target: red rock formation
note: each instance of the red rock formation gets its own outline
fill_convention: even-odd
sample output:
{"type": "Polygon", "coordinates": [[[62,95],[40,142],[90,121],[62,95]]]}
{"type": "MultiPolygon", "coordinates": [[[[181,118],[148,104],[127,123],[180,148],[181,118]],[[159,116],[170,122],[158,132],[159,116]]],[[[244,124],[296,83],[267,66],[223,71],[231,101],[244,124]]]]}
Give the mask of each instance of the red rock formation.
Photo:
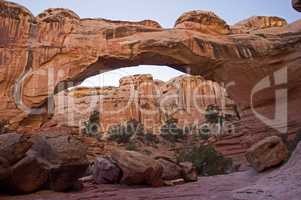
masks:
{"type": "Polygon", "coordinates": [[[171,117],[178,119],[179,126],[190,126],[204,122],[204,112],[208,105],[217,105],[225,111],[228,109],[228,114],[235,115],[232,105],[233,105],[224,88],[215,82],[205,80],[200,76],[180,76],[171,80],[166,83],[153,80],[152,75],[137,75],[121,78],[119,88],[112,87],[96,88],[75,88],[68,92],[62,92],[55,96],[55,103],[56,107],[54,116],[48,126],[52,124],[64,125],[83,128],[83,123],[88,120],[91,113],[95,110],[100,111],[100,123],[105,133],[110,126],[134,119],[144,124],[145,129],[151,132],[158,133],[164,122],[171,117]]]}
{"type": "Polygon", "coordinates": [[[206,34],[229,34],[230,32],[230,28],[225,21],[220,18],[212,12],[200,11],[192,11],[190,12],[184,13],[183,15],[179,17],[177,21],[176,20],[175,28],[181,28],[195,31],[206,34]]]}
{"type": "MultiPolygon", "coordinates": [[[[251,137],[250,141],[256,140],[261,135],[272,132],[279,127],[289,128],[286,132],[293,133],[300,126],[301,118],[297,108],[300,108],[301,89],[299,80],[301,72],[300,66],[301,60],[300,48],[301,38],[301,21],[287,25],[280,19],[282,27],[279,27],[279,19],[268,18],[268,26],[261,26],[262,22],[259,18],[254,18],[252,24],[257,30],[237,34],[235,31],[228,33],[228,25],[211,13],[201,12],[186,13],[178,21],[175,29],[163,29],[155,22],[150,21],[138,22],[132,22],[112,21],[100,19],[81,19],[72,11],[64,9],[50,9],[35,17],[24,7],[5,1],[1,1],[0,30],[0,74],[0,119],[8,121],[11,129],[16,129],[20,127],[39,128],[43,122],[47,121],[49,112],[43,112],[45,108],[53,106],[48,98],[65,88],[69,81],[77,83],[90,76],[98,74],[100,70],[105,71],[117,68],[141,64],[160,65],[167,65],[174,68],[187,71],[192,74],[203,75],[205,78],[234,84],[227,88],[230,94],[243,110],[242,123],[242,131],[251,137]],[[274,111],[276,86],[268,87],[263,90],[255,91],[258,85],[267,87],[269,80],[263,78],[272,77],[280,84],[287,82],[286,87],[288,91],[288,123],[283,122],[263,120],[254,115],[252,108],[268,117],[273,117],[274,111]],[[286,71],[281,69],[287,69],[287,81],[281,79],[286,77],[286,71]],[[204,32],[206,26],[209,32],[204,32]],[[34,112],[28,112],[34,108],[34,112]]],[[[286,103],[281,96],[279,106],[286,103]]]]}
{"type": "Polygon", "coordinates": [[[301,1],[299,0],[292,0],[293,7],[298,11],[301,12],[301,1]]]}
{"type": "Polygon", "coordinates": [[[285,19],[277,17],[259,16],[254,16],[242,21],[237,23],[232,27],[231,27],[234,32],[238,32],[242,33],[243,32],[247,32],[259,30],[274,27],[282,27],[287,25],[287,23],[285,19]]]}

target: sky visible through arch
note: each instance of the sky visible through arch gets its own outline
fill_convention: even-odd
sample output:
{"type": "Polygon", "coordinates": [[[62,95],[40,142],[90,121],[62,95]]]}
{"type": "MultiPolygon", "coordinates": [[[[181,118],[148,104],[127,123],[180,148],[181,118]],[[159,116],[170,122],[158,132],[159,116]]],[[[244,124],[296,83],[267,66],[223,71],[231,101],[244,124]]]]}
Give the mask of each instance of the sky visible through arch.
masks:
{"type": "MultiPolygon", "coordinates": [[[[157,21],[165,28],[171,28],[179,16],[185,12],[192,10],[208,10],[214,12],[230,24],[233,24],[239,21],[255,15],[277,16],[285,18],[289,23],[301,19],[301,15],[292,8],[291,4],[291,0],[111,0],[107,1],[97,0],[10,0],[28,8],[35,15],[37,15],[47,8],[61,7],[70,9],[76,12],[82,18],[104,18],[118,20],[138,21],[146,19],[151,19],[157,21]]],[[[126,75],[143,74],[152,74],[154,78],[166,81],[181,74],[181,72],[162,66],[140,66],[142,67],[124,68],[108,72],[97,77],[91,77],[82,84],[85,86],[117,86],[119,78],[126,75]]]]}

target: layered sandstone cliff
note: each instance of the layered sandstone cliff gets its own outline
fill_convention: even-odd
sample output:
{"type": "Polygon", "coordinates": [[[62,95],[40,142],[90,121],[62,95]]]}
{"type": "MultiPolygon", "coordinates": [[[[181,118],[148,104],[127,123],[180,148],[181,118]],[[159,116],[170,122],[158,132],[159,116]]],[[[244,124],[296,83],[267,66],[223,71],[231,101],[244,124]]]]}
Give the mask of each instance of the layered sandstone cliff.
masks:
{"type": "Polygon", "coordinates": [[[119,87],[89,88],[75,88],[69,91],[62,92],[55,96],[55,104],[56,106],[55,113],[52,119],[46,126],[54,125],[59,126],[68,126],[77,127],[81,129],[84,128],[84,122],[88,121],[90,116],[95,110],[99,112],[100,118],[100,124],[102,128],[102,132],[106,132],[110,126],[126,122],[134,119],[142,123],[147,131],[155,133],[159,133],[160,128],[164,124],[166,120],[172,117],[178,120],[178,125],[182,127],[187,126],[198,125],[205,122],[204,114],[206,109],[209,105],[215,105],[219,107],[228,114],[235,115],[234,104],[229,98],[224,88],[215,82],[205,80],[200,76],[191,76],[185,75],[177,77],[165,83],[161,81],[153,80],[152,75],[136,75],[122,78],[119,87]]]}

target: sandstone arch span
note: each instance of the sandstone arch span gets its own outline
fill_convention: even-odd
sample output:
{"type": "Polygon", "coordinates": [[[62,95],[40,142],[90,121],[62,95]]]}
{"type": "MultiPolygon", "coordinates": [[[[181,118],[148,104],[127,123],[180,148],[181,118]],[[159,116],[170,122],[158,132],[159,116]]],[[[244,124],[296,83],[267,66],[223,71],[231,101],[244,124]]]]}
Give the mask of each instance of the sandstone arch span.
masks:
{"type": "MultiPolygon", "coordinates": [[[[58,84],[70,82],[77,83],[90,76],[112,69],[142,64],[155,65],[165,65],[191,73],[202,75],[207,78],[226,83],[233,82],[233,86],[228,89],[231,96],[247,111],[250,106],[250,99],[252,88],[263,78],[271,75],[276,71],[284,67],[288,68],[288,83],[291,121],[299,123],[301,119],[295,113],[296,106],[300,106],[300,84],[299,79],[301,72],[301,21],[290,24],[278,17],[253,17],[230,27],[226,22],[211,12],[195,11],[183,14],[177,21],[173,29],[164,29],[156,22],[149,20],[137,22],[114,21],[102,19],[81,19],[72,11],[64,9],[49,9],[35,17],[31,14],[29,10],[19,5],[5,1],[1,1],[0,42],[0,63],[1,67],[0,86],[1,101],[0,118],[9,121],[12,129],[18,128],[20,124],[40,126],[46,115],[33,116],[23,111],[16,103],[16,94],[27,108],[43,108],[49,97],[59,90],[58,84]]],[[[254,96],[254,103],[266,113],[271,114],[273,109],[274,93],[275,88],[270,87],[261,94],[254,96]]],[[[247,116],[253,116],[247,112],[247,116]]]]}

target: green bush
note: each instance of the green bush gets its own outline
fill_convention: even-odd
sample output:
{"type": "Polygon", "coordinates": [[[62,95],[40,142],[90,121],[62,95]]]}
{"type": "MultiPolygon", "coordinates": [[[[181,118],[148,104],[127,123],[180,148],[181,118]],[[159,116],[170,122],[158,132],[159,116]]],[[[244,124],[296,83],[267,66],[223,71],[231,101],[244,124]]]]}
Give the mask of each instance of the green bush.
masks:
{"type": "Polygon", "coordinates": [[[167,120],[163,126],[161,128],[161,135],[164,139],[169,141],[172,142],[176,142],[180,140],[185,139],[185,135],[183,130],[177,127],[177,120],[172,118],[168,120],[167,120]]]}
{"type": "Polygon", "coordinates": [[[218,123],[219,117],[219,109],[218,107],[213,105],[209,105],[206,109],[205,114],[205,118],[208,123],[218,123]]]}
{"type": "Polygon", "coordinates": [[[288,135],[286,133],[285,135],[281,134],[280,136],[284,142],[286,144],[290,155],[293,153],[296,148],[298,144],[301,140],[301,129],[298,133],[297,131],[296,137],[292,140],[289,141],[288,139],[288,135]]]}
{"type": "Polygon", "coordinates": [[[129,120],[131,121],[127,121],[124,125],[120,124],[116,125],[110,127],[108,133],[108,139],[112,141],[114,141],[118,143],[125,143],[129,142],[133,135],[143,136],[144,134],[144,129],[142,124],[135,120],[129,120]]]}
{"type": "Polygon", "coordinates": [[[0,120],[0,134],[4,134],[8,132],[7,125],[8,123],[6,121],[2,120],[0,120]]]}
{"type": "Polygon", "coordinates": [[[99,111],[95,111],[97,110],[93,111],[91,115],[90,116],[88,121],[84,122],[85,129],[84,130],[85,134],[89,136],[97,136],[99,134],[100,130],[100,126],[99,122],[100,120],[100,116],[99,118],[100,114],[99,111]]]}
{"type": "Polygon", "coordinates": [[[135,143],[131,142],[127,144],[126,149],[126,150],[131,151],[137,151],[138,148],[135,143]]]}
{"type": "Polygon", "coordinates": [[[206,176],[210,176],[228,173],[232,171],[232,166],[233,164],[231,159],[228,159],[224,157],[224,156],[217,152],[213,146],[206,146],[203,145],[199,146],[195,146],[189,149],[182,150],[182,151],[177,154],[177,158],[178,162],[183,162],[188,161],[193,163],[197,169],[199,175],[206,176]]]}
{"type": "Polygon", "coordinates": [[[206,122],[213,124],[218,124],[223,125],[223,124],[225,120],[223,116],[221,115],[220,114],[220,108],[218,106],[212,105],[210,105],[206,108],[205,115],[206,122]]]}
{"type": "Polygon", "coordinates": [[[151,133],[147,133],[144,135],[144,139],[146,142],[155,143],[157,144],[158,142],[159,144],[159,140],[157,136],[151,133]]]}
{"type": "Polygon", "coordinates": [[[198,133],[197,133],[199,138],[204,140],[208,140],[210,136],[210,130],[209,126],[205,124],[206,125],[204,125],[200,127],[202,128],[198,129],[198,133]]]}

